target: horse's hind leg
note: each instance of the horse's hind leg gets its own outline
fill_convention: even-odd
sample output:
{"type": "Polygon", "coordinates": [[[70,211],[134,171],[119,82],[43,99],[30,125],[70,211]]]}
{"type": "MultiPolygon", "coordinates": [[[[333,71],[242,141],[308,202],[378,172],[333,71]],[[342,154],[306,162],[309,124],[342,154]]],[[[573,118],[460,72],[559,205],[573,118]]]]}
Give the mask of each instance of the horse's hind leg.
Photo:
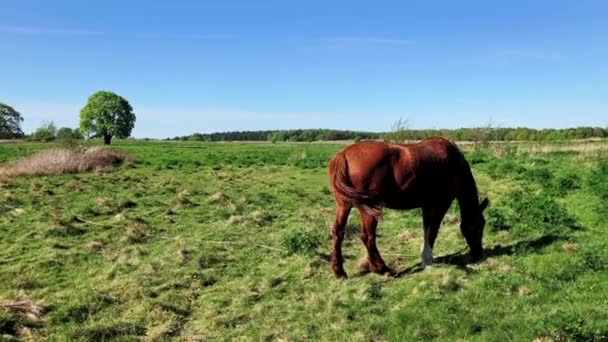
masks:
{"type": "Polygon", "coordinates": [[[341,245],[344,237],[346,225],[351,208],[350,204],[337,202],[336,207],[336,216],[331,231],[333,244],[330,259],[331,264],[334,275],[338,278],[346,278],[347,276],[343,268],[343,261],[341,249],[341,245]]]}
{"type": "Polygon", "coordinates": [[[450,205],[445,205],[430,207],[424,207],[422,210],[423,216],[424,240],[421,249],[421,254],[422,264],[424,267],[428,267],[432,265],[433,257],[432,250],[442,221],[450,205]]]}
{"type": "Polygon", "coordinates": [[[376,245],[376,229],[378,221],[377,218],[369,214],[362,210],[360,210],[361,216],[361,225],[360,238],[364,244],[367,250],[370,269],[373,272],[383,274],[391,274],[393,273],[391,269],[387,267],[385,263],[381,257],[376,245]]]}

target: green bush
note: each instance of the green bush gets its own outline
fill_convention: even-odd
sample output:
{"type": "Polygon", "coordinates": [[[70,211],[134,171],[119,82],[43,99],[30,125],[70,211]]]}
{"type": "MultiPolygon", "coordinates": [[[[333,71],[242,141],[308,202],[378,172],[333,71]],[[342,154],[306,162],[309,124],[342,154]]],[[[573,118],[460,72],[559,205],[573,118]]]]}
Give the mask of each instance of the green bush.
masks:
{"type": "Polygon", "coordinates": [[[529,169],[524,170],[518,174],[515,178],[522,181],[531,182],[535,182],[546,188],[550,186],[553,179],[553,174],[548,168],[535,166],[529,169]]]}
{"type": "Polygon", "coordinates": [[[53,122],[44,122],[30,137],[31,140],[45,142],[53,141],[56,137],[57,131],[56,127],[53,122]]]}
{"type": "Polygon", "coordinates": [[[56,138],[60,140],[71,139],[81,139],[83,138],[81,134],[80,133],[79,129],[72,129],[68,127],[63,127],[56,131],[56,138]]]}
{"type": "Polygon", "coordinates": [[[499,160],[497,159],[488,163],[487,167],[487,171],[490,176],[495,179],[500,178],[504,178],[511,177],[520,178],[520,175],[525,173],[527,170],[525,167],[515,161],[511,160],[499,160]]]}
{"type": "Polygon", "coordinates": [[[568,228],[574,224],[574,220],[560,204],[555,199],[544,192],[536,194],[528,190],[519,190],[510,194],[507,199],[506,204],[511,210],[508,220],[513,228],[514,233],[518,235],[525,235],[529,233],[540,232],[544,234],[553,233],[562,233],[564,228],[568,228]]]}
{"type": "Polygon", "coordinates": [[[603,201],[608,201],[608,159],[604,159],[598,163],[597,167],[592,171],[587,180],[587,184],[592,193],[597,194],[603,201]]]}
{"type": "Polygon", "coordinates": [[[477,149],[467,154],[467,157],[468,161],[473,165],[486,163],[492,160],[494,158],[493,157],[490,153],[485,150],[481,149],[477,149]]]}
{"type": "Polygon", "coordinates": [[[581,188],[581,179],[578,175],[573,173],[569,173],[555,177],[551,185],[550,192],[555,195],[562,196],[566,195],[572,191],[577,190],[581,188]]]}
{"type": "Polygon", "coordinates": [[[608,268],[608,257],[607,248],[604,244],[598,243],[588,243],[583,246],[578,254],[579,263],[581,270],[587,270],[595,272],[598,271],[602,271],[608,268]]]}
{"type": "Polygon", "coordinates": [[[287,233],[283,239],[282,245],[288,255],[295,254],[313,255],[315,251],[322,243],[323,239],[321,234],[311,231],[292,230],[287,233]]]}
{"type": "Polygon", "coordinates": [[[485,212],[486,223],[489,228],[494,231],[507,230],[511,228],[508,218],[503,209],[494,207],[489,207],[485,212]]]}

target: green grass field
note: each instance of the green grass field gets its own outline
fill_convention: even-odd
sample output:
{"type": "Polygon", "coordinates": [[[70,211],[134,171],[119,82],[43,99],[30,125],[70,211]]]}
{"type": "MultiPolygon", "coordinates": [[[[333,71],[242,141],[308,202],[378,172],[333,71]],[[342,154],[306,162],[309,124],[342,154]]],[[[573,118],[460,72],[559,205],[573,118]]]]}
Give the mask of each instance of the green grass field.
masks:
{"type": "MultiPolygon", "coordinates": [[[[608,151],[606,142],[596,142],[593,149],[579,148],[568,149],[502,144],[481,149],[466,148],[481,195],[490,198],[484,242],[487,258],[477,264],[466,264],[465,243],[459,231],[459,215],[455,203],[444,220],[435,249],[435,267],[424,270],[419,268],[422,228],[419,210],[403,212],[387,210],[378,228],[378,246],[384,258],[401,276],[389,278],[357,270],[365,251],[358,238],[358,213],[352,212],[343,249],[348,281],[335,281],[328,264],[329,234],[334,208],[326,174],[327,161],[344,145],[324,144],[173,143],[118,141],[113,147],[132,156],[135,161],[110,172],[15,178],[0,183],[0,301],[26,300],[44,307],[43,317],[29,317],[14,310],[0,307],[0,339],[65,340],[246,340],[386,340],[497,341],[608,340],[608,151]]],[[[0,145],[0,163],[5,163],[53,145],[17,143],[0,145]]]]}

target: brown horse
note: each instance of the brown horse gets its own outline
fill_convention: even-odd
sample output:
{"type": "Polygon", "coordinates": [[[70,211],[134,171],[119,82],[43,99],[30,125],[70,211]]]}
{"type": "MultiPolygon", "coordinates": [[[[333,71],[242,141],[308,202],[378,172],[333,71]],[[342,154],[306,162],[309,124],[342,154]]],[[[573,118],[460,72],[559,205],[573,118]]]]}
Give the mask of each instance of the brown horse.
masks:
{"type": "Polygon", "coordinates": [[[341,247],[349,214],[352,207],[358,208],[361,215],[361,224],[360,237],[367,250],[370,270],[377,273],[393,273],[385,264],[376,246],[376,227],[383,208],[404,209],[422,208],[424,233],[421,255],[423,266],[430,266],[432,262],[432,249],[442,220],[454,199],[458,199],[461,215],[461,230],[471,251],[471,256],[478,260],[482,254],[482,239],[485,222],[483,211],[489,203],[486,198],[480,205],[475,182],[468,163],[462,153],[454,143],[439,137],[432,137],[415,144],[388,144],[376,141],[367,141],[350,145],[338,153],[331,161],[328,169],[332,191],[336,201],[336,215],[332,230],[333,249],[331,255],[332,270],[337,278],[346,278],[342,258],[341,247]]]}

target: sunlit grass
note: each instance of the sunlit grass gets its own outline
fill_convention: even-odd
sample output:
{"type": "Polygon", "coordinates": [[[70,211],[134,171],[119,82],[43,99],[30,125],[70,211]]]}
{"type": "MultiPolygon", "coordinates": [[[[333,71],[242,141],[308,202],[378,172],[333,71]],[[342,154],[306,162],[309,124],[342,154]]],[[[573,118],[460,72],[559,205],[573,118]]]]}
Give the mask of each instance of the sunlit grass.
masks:
{"type": "MultiPolygon", "coordinates": [[[[503,227],[486,226],[485,245],[489,257],[477,264],[467,264],[461,252],[466,246],[459,232],[459,214],[455,205],[450,210],[438,235],[435,267],[423,271],[418,267],[422,231],[419,211],[387,211],[379,227],[378,246],[388,264],[402,274],[395,279],[362,272],[358,269],[365,254],[358,237],[358,213],[352,212],[344,247],[345,267],[351,277],[345,281],[334,280],[327,259],[330,245],[328,229],[333,218],[333,201],[327,187],[326,163],[343,145],[325,144],[243,144],[120,142],[113,147],[135,158],[133,164],[110,172],[12,178],[0,186],[0,301],[27,301],[45,308],[39,320],[27,320],[20,313],[0,307],[0,335],[53,340],[207,340],[240,338],[276,340],[518,340],[549,339],[600,340],[608,335],[607,208],[601,198],[601,161],[606,152],[533,153],[509,152],[497,158],[494,153],[468,151],[481,194],[490,196],[492,209],[504,216],[503,227]],[[541,218],[548,208],[559,214],[541,218]]],[[[40,144],[13,144],[1,147],[0,161],[14,160],[48,146],[40,144]]]]}

